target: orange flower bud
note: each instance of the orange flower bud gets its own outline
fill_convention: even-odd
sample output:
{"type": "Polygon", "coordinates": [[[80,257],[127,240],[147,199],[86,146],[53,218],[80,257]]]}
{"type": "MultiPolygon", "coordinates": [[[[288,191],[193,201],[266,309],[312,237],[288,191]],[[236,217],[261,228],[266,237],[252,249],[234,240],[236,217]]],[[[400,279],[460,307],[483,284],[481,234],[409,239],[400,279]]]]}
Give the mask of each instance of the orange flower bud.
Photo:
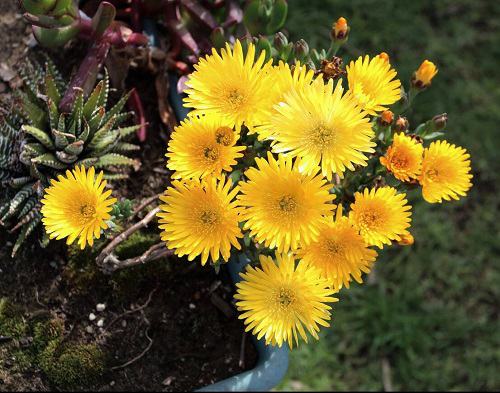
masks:
{"type": "Polygon", "coordinates": [[[335,41],[342,41],[346,40],[348,34],[350,29],[345,18],[341,17],[340,17],[337,22],[333,25],[332,30],[332,39],[335,41]]]}
{"type": "Polygon", "coordinates": [[[383,52],[379,54],[379,57],[382,58],[388,62],[390,62],[390,60],[389,55],[385,52],[383,52]]]}
{"type": "Polygon", "coordinates": [[[409,123],[406,117],[398,117],[398,119],[397,119],[392,127],[392,130],[396,132],[405,132],[409,127],[409,123]]]}
{"type": "Polygon", "coordinates": [[[410,234],[406,235],[401,235],[401,240],[397,242],[398,245],[405,246],[410,246],[414,244],[414,237],[410,234]]]}
{"type": "Polygon", "coordinates": [[[418,70],[413,74],[411,81],[411,85],[421,90],[426,88],[431,85],[431,81],[438,71],[437,67],[431,61],[425,60],[420,66],[418,70]]]}
{"type": "Polygon", "coordinates": [[[388,126],[392,123],[394,119],[394,115],[392,111],[388,110],[386,110],[381,113],[379,121],[382,126],[388,126]]]}

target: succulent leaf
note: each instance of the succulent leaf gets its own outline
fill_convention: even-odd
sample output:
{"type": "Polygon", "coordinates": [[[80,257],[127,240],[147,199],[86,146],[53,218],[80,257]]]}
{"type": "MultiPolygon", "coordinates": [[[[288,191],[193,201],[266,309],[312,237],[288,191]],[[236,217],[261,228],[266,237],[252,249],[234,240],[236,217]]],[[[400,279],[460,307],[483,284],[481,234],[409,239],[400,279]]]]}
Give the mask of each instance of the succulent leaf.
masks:
{"type": "Polygon", "coordinates": [[[47,133],[36,127],[31,126],[27,125],[23,125],[22,128],[24,131],[32,136],[42,143],[45,147],[51,150],[53,150],[55,147],[51,139],[47,133]]]}

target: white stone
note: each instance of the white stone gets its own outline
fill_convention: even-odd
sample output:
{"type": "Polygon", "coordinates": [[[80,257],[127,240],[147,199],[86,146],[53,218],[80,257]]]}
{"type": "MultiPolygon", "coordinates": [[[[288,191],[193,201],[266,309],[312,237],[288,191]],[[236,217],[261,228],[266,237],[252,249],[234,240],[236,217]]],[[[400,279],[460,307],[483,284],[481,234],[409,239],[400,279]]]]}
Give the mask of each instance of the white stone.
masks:
{"type": "Polygon", "coordinates": [[[101,319],[97,322],[97,326],[99,327],[103,327],[104,325],[104,321],[105,320],[101,319]]]}
{"type": "Polygon", "coordinates": [[[94,313],[90,313],[89,315],[89,319],[90,321],[94,321],[96,319],[96,315],[94,313]]]}
{"type": "Polygon", "coordinates": [[[106,307],[105,304],[99,303],[101,304],[97,304],[96,309],[99,313],[100,312],[104,311],[106,307]]]}

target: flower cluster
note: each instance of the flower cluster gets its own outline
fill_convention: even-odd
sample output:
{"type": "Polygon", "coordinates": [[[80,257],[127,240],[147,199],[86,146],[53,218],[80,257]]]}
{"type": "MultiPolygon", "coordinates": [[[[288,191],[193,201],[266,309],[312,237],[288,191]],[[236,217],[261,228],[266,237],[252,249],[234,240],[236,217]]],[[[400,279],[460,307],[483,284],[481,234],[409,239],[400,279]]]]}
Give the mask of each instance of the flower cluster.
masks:
{"type": "MultiPolygon", "coordinates": [[[[327,66],[341,68],[342,60],[335,57],[330,61],[324,57],[322,70],[310,69],[310,64],[275,62],[263,49],[259,54],[254,43],[237,41],[200,59],[186,85],[184,105],[194,110],[175,128],[167,147],[167,165],[173,180],[161,198],[158,216],[162,241],[179,256],[186,255],[190,261],[199,256],[202,264],[223,264],[239,249],[253,261],[237,286],[236,304],[248,329],[271,345],[298,344],[300,337],[307,342],[306,330],[317,339],[320,326],[329,326],[331,303],[338,300],[332,296],[353,281],[360,283],[373,266],[379,249],[391,244],[412,245],[414,240],[410,233],[411,211],[406,195],[421,186],[423,198],[429,202],[457,199],[471,187],[470,162],[465,150],[443,141],[432,142],[427,148],[423,142],[440,136],[446,119],[438,116],[410,133],[407,120],[400,116],[418,93],[428,87],[438,69],[427,60],[412,77],[410,91],[406,93],[386,53],[371,57],[367,55],[351,62],[333,78],[327,66]],[[348,88],[337,78],[345,72],[348,88]]],[[[87,177],[79,172],[49,189],[42,211],[50,236],[67,237],[69,243],[80,235],[80,244],[92,243],[92,233],[97,236],[111,204],[89,170],[87,177]],[[70,198],[79,202],[70,208],[65,207],[70,198]]],[[[349,32],[346,19],[342,18],[334,26],[331,49],[337,51],[349,32]]]]}

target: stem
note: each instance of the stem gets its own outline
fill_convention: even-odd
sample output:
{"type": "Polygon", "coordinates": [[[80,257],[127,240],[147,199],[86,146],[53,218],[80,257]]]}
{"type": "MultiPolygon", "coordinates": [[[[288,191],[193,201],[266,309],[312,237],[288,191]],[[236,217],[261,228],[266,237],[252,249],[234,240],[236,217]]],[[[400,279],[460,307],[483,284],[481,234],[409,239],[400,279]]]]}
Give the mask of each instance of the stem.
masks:
{"type": "Polygon", "coordinates": [[[70,113],[75,100],[80,89],[82,89],[84,96],[88,95],[91,91],[96,81],[98,72],[99,72],[111,46],[110,42],[103,40],[94,42],[87,55],[81,64],[77,72],[60,103],[59,109],[65,113],[70,113]]]}

